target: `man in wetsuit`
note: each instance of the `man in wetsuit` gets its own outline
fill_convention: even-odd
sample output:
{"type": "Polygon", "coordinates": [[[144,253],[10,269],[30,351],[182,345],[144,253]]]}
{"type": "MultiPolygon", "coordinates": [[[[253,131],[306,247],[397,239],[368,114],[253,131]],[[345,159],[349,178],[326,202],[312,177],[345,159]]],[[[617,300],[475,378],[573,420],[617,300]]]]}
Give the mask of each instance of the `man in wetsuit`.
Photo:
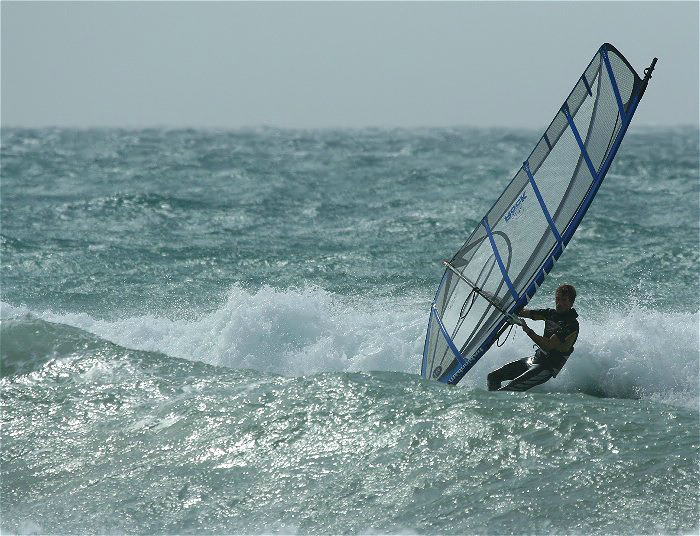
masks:
{"type": "Polygon", "coordinates": [[[555,295],[555,309],[521,310],[517,313],[519,317],[545,321],[544,336],[538,335],[523,322],[522,327],[524,331],[533,342],[539,346],[534,356],[511,362],[487,375],[488,390],[524,391],[544,382],[557,375],[574,349],[573,346],[578,336],[579,326],[577,319],[578,314],[572,307],[576,297],[576,291],[572,285],[564,284],[557,288],[555,295]],[[501,383],[506,380],[512,380],[502,388],[501,383]]]}

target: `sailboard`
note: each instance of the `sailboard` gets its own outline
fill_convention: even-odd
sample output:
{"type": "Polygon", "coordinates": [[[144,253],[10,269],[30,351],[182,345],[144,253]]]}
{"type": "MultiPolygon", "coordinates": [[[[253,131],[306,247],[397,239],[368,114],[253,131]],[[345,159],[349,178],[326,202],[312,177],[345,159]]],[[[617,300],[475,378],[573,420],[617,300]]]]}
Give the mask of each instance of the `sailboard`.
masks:
{"type": "Polygon", "coordinates": [[[444,261],[445,270],[431,306],[421,366],[421,377],[455,385],[471,369],[510,324],[519,322],[514,313],[530,301],[567,246],[594,199],[616,154],[649,81],[657,59],[646,69],[643,80],[617,49],[607,43],[600,47],[530,154],[503,192],[451,260],[444,261]]]}

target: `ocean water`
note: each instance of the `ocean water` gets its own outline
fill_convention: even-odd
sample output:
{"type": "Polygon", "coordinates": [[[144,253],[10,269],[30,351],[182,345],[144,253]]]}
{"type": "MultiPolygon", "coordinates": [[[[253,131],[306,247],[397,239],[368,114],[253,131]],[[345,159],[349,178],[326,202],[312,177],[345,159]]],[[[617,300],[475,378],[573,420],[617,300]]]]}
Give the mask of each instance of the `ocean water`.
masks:
{"type": "Polygon", "coordinates": [[[533,350],[526,336],[514,332],[502,347],[490,350],[456,388],[421,380],[419,372],[429,306],[442,272],[441,259],[451,257],[493,203],[539,138],[540,131],[467,129],[363,130],[135,130],[3,129],[1,161],[1,432],[0,529],[2,533],[209,534],[696,534],[700,529],[700,306],[700,154],[697,128],[632,128],[576,236],[531,304],[534,308],[551,306],[555,287],[566,281],[577,286],[581,331],[574,354],[557,378],[526,393],[491,393],[484,390],[487,372],[533,350]]]}

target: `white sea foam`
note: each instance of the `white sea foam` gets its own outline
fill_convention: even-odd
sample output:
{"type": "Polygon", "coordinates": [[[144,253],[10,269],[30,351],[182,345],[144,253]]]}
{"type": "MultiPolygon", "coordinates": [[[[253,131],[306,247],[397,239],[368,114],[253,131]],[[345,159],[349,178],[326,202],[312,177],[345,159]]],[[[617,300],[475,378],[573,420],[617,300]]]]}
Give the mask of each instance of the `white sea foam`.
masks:
{"type": "MultiPolygon", "coordinates": [[[[224,303],[215,310],[194,320],[172,319],[151,315],[111,321],[95,319],[85,314],[32,313],[46,320],[78,327],[122,346],[233,368],[248,368],[291,376],[309,375],[325,371],[395,371],[418,374],[427,318],[427,306],[418,299],[383,298],[376,301],[365,298],[338,296],[316,287],[282,290],[265,287],[253,292],[235,286],[230,290],[224,303]]],[[[634,305],[623,310],[581,311],[581,331],[575,352],[558,377],[537,389],[547,391],[582,392],[599,396],[650,399],[694,408],[698,406],[700,372],[699,313],[661,312],[634,305]]],[[[532,345],[520,329],[514,329],[509,341],[502,347],[494,346],[466,376],[460,385],[470,388],[484,388],[487,372],[507,362],[532,353],[532,345]]],[[[2,317],[26,314],[25,308],[2,304],[2,317]]],[[[541,322],[531,322],[532,328],[541,329],[541,322]]]]}
{"type": "MultiPolygon", "coordinates": [[[[31,312],[44,320],[78,327],[127,348],[164,353],[168,355],[234,368],[248,368],[291,376],[309,375],[324,371],[388,370],[418,373],[418,355],[422,346],[423,314],[416,314],[415,304],[397,302],[387,309],[386,305],[352,297],[339,297],[315,287],[280,291],[266,286],[252,293],[236,286],[230,290],[226,300],[219,308],[194,320],[176,320],[150,315],[112,321],[100,320],[83,313],[61,314],[31,312]]],[[[29,313],[25,308],[2,304],[2,316],[6,318],[29,313]]]]}
{"type": "MultiPolygon", "coordinates": [[[[634,305],[623,310],[609,309],[588,315],[581,310],[580,333],[574,352],[559,375],[538,389],[543,391],[582,392],[599,396],[649,399],[697,409],[700,395],[700,334],[698,328],[700,317],[699,313],[661,312],[634,305]]],[[[467,384],[478,385],[483,384],[486,373],[510,360],[526,355],[533,351],[528,338],[519,329],[513,340],[501,348],[493,347],[466,377],[467,384]]],[[[536,331],[541,331],[542,322],[529,322],[536,331]]]]}

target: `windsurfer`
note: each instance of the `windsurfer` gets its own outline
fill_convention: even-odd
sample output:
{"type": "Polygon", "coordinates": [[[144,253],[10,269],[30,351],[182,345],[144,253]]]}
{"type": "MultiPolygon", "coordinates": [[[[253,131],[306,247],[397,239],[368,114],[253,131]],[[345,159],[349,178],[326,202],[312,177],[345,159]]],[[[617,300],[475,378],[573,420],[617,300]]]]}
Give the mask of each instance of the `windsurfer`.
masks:
{"type": "Polygon", "coordinates": [[[522,309],[516,314],[522,318],[545,321],[544,336],[537,335],[523,320],[521,325],[527,336],[540,347],[533,356],[513,361],[487,375],[488,390],[524,391],[544,382],[557,375],[574,349],[579,330],[578,315],[573,306],[576,296],[576,289],[571,285],[565,284],[558,287],[555,294],[555,309],[522,309]],[[506,380],[513,380],[502,388],[501,383],[506,380]]]}

